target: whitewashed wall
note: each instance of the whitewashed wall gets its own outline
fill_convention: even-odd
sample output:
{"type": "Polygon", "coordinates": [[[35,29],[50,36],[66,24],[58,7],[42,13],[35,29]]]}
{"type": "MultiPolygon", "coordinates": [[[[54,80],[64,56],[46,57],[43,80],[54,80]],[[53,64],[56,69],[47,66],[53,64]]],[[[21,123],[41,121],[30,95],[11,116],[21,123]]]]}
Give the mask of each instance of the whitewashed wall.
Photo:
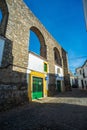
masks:
{"type": "Polygon", "coordinates": [[[64,86],[63,82],[64,78],[63,79],[64,75],[63,77],[63,71],[62,67],[55,65],[55,74],[57,75],[58,74],[57,78],[56,76],[56,82],[55,80],[56,86],[56,90],[57,88],[57,80],[60,80],[61,82],[61,89],[62,93],[64,90],[64,86]],[[58,71],[56,70],[60,69],[60,73],[58,73],[58,71]]]}
{"type": "Polygon", "coordinates": [[[85,76],[87,76],[87,61],[86,63],[83,67],[83,68],[85,72],[85,76]]]}
{"type": "Polygon", "coordinates": [[[60,76],[58,77],[63,77],[63,69],[59,66],[55,65],[55,74],[58,74],[60,76]],[[60,73],[57,72],[58,67],[60,69],[60,73]]]}
{"type": "Polygon", "coordinates": [[[77,74],[78,78],[83,79],[82,70],[83,69],[79,68],[77,70],[77,74]],[[80,71],[81,69],[81,73],[80,75],[80,71]]]}
{"type": "Polygon", "coordinates": [[[3,54],[4,47],[5,41],[4,39],[0,38],[0,66],[1,66],[3,54]]]}
{"type": "Polygon", "coordinates": [[[82,89],[82,86],[81,79],[78,79],[78,84],[80,89],[82,89]]]}
{"type": "Polygon", "coordinates": [[[70,82],[71,86],[74,85],[75,85],[75,78],[74,77],[70,77],[70,82]]]}
{"type": "Polygon", "coordinates": [[[83,80],[83,76],[84,75],[80,74],[80,69],[81,71],[82,72],[81,68],[78,68],[76,72],[77,73],[78,81],[78,86],[81,90],[82,89],[82,85],[81,80],[83,80]]]}
{"type": "Polygon", "coordinates": [[[87,61],[86,63],[83,67],[85,75],[84,82],[85,89],[87,89],[87,61]]]}
{"type": "Polygon", "coordinates": [[[32,53],[29,53],[28,67],[28,71],[27,71],[29,74],[30,70],[31,70],[39,72],[42,72],[43,74],[44,70],[44,60],[40,58],[32,53]]]}
{"type": "Polygon", "coordinates": [[[80,68],[77,69],[78,81],[79,88],[82,88],[82,85],[81,80],[83,80],[84,88],[85,90],[87,86],[87,63],[86,61],[85,65],[84,65],[80,68]],[[85,77],[83,77],[83,76],[83,71],[84,69],[85,77]],[[80,71],[81,69],[81,73],[80,75],[80,71]]]}

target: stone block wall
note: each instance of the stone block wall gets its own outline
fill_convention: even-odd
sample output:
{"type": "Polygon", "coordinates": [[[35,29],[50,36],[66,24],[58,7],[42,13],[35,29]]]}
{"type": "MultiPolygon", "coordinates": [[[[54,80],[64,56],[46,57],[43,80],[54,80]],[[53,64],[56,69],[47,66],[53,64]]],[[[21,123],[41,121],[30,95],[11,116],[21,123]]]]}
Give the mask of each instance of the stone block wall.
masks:
{"type": "Polygon", "coordinates": [[[4,32],[5,33],[0,33],[0,35],[7,39],[6,42],[2,64],[2,66],[0,69],[0,83],[2,84],[9,85],[9,84],[13,85],[15,84],[17,88],[24,86],[25,86],[26,89],[26,91],[28,86],[27,81],[27,76],[28,58],[28,46],[30,35],[29,31],[32,30],[38,37],[40,41],[41,45],[41,56],[42,56],[48,60],[49,66],[49,93],[54,93],[55,91],[55,69],[54,50],[55,46],[57,48],[60,54],[60,56],[62,60],[62,66],[64,71],[64,75],[67,76],[68,74],[68,67],[66,60],[68,59],[64,56],[66,53],[63,48],[63,52],[62,49],[62,48],[49,33],[45,28],[25,4],[22,0],[0,0],[0,7],[4,13],[4,9],[5,11],[5,12],[3,16],[2,25],[1,24],[0,27],[0,32],[4,32]],[[2,27],[3,24],[4,25],[3,28],[2,27]],[[9,47],[10,49],[10,50],[8,49],[9,47]],[[7,67],[7,68],[5,67],[6,65],[7,67]],[[7,15],[6,13],[7,10],[7,15]]]}
{"type": "Polygon", "coordinates": [[[22,86],[21,88],[16,87],[16,85],[11,84],[13,85],[9,84],[11,85],[0,84],[0,111],[2,111],[6,110],[10,108],[12,108],[20,104],[21,105],[25,103],[25,100],[27,103],[28,100],[27,95],[27,91],[25,87],[26,86],[22,86]]]}
{"type": "MultiPolygon", "coordinates": [[[[12,43],[9,39],[5,38],[4,39],[5,42],[3,55],[2,62],[2,66],[1,64],[2,69],[3,67],[7,67],[8,65],[13,63],[13,59],[12,50],[12,43]]],[[[4,38],[2,37],[1,37],[2,39],[4,38]]]]}
{"type": "Polygon", "coordinates": [[[65,90],[70,90],[71,89],[70,84],[70,76],[68,70],[68,64],[67,55],[66,51],[62,48],[62,52],[63,66],[64,78],[65,90]]]}

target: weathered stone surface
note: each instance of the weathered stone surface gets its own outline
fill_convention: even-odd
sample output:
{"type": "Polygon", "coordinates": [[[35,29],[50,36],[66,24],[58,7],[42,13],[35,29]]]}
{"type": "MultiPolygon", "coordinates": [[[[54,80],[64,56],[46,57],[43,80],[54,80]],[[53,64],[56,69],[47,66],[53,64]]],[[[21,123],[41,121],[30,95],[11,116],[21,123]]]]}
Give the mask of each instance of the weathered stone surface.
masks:
{"type": "MultiPolygon", "coordinates": [[[[40,41],[41,45],[41,56],[47,59],[49,64],[49,76],[50,80],[49,85],[49,93],[54,93],[55,91],[55,67],[54,52],[54,48],[56,47],[60,55],[60,56],[62,63],[62,67],[64,71],[64,76],[67,77],[68,73],[68,68],[66,52],[59,44],[59,43],[55,41],[55,40],[49,33],[45,28],[40,22],[28,8],[22,0],[0,0],[0,7],[4,13],[3,16],[3,21],[7,10],[8,13],[7,14],[6,22],[1,21],[3,26],[4,27],[0,26],[0,35],[4,38],[6,38],[4,54],[2,64],[2,68],[0,68],[0,83],[9,85],[10,84],[16,84],[17,89],[18,88],[20,88],[24,85],[27,91],[27,76],[26,71],[27,73],[28,59],[28,43],[30,36],[29,37],[30,32],[28,31],[32,30],[38,37],[40,41]],[[8,16],[9,13],[9,18],[8,16]]],[[[65,85],[69,87],[69,77],[67,78],[65,78],[65,85]]],[[[14,90],[13,88],[12,91],[14,90]]]]}

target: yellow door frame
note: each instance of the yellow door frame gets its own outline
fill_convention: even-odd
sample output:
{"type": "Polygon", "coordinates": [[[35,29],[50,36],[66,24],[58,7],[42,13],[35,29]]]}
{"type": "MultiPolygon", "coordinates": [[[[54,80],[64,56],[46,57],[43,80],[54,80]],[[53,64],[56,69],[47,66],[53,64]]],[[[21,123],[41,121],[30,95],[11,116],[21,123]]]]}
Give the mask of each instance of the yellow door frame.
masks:
{"type": "Polygon", "coordinates": [[[32,101],[32,86],[33,82],[32,84],[32,78],[35,77],[42,78],[43,80],[43,97],[46,96],[47,96],[46,84],[45,75],[46,74],[34,71],[30,71],[32,72],[29,74],[29,79],[28,92],[29,101],[32,101]]]}

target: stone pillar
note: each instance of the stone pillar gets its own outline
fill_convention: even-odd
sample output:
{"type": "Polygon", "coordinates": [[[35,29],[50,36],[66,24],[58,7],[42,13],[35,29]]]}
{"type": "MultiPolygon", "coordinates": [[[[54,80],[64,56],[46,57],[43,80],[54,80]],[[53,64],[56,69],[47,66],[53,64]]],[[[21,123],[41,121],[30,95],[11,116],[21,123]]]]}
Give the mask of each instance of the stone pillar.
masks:
{"type": "Polygon", "coordinates": [[[0,34],[1,36],[5,36],[7,24],[8,23],[8,19],[9,13],[8,12],[8,8],[6,4],[5,0],[0,0],[0,8],[2,12],[2,19],[0,27],[0,34]]]}
{"type": "Polygon", "coordinates": [[[8,20],[8,13],[4,15],[2,21],[0,28],[0,34],[1,36],[5,36],[6,29],[8,20]]]}
{"type": "Polygon", "coordinates": [[[67,55],[66,51],[62,48],[62,56],[63,62],[63,66],[64,80],[65,90],[70,90],[71,89],[70,84],[70,75],[68,73],[68,66],[67,55]]]}
{"type": "Polygon", "coordinates": [[[47,49],[46,45],[41,45],[40,51],[40,55],[45,58],[47,58],[47,49]]]}

